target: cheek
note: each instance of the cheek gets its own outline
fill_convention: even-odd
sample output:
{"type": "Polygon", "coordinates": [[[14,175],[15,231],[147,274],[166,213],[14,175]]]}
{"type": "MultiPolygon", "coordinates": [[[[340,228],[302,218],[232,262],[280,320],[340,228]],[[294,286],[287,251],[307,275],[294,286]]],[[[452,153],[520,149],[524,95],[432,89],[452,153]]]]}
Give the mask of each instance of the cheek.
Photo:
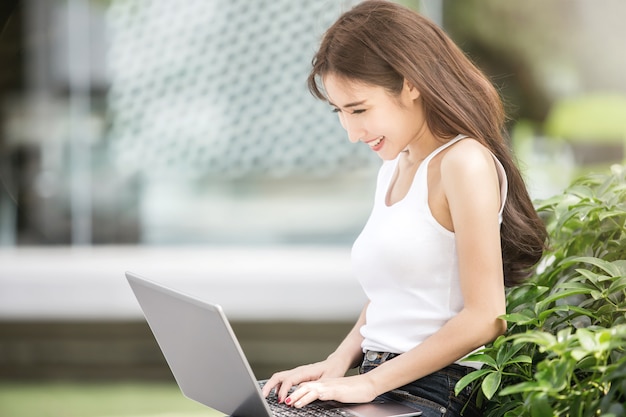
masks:
{"type": "Polygon", "coordinates": [[[394,125],[397,132],[406,135],[413,136],[416,130],[421,124],[421,120],[418,114],[410,113],[405,111],[401,113],[398,113],[394,121],[394,125]]]}

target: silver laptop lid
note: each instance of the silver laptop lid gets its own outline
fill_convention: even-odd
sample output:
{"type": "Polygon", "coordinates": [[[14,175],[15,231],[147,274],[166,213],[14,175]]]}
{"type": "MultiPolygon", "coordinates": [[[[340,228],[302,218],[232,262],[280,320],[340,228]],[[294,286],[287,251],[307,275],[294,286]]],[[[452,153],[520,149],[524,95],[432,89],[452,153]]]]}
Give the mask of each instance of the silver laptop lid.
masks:
{"type": "MultiPolygon", "coordinates": [[[[226,414],[239,417],[273,417],[272,413],[260,390],[258,383],[221,307],[171,289],[127,271],[126,276],[150,327],[183,394],[187,397],[226,414]]],[[[344,404],[329,402],[329,407],[334,408],[342,415],[357,417],[405,417],[421,415],[421,411],[397,402],[379,399],[371,403],[357,404],[344,404]]],[[[290,409],[290,415],[312,415],[305,409],[290,409]]]]}
{"type": "Polygon", "coordinates": [[[272,414],[262,396],[258,384],[238,342],[220,306],[203,301],[153,282],[128,271],[126,276],[148,323],[183,394],[189,398],[226,414],[247,417],[270,417],[272,414]]]}

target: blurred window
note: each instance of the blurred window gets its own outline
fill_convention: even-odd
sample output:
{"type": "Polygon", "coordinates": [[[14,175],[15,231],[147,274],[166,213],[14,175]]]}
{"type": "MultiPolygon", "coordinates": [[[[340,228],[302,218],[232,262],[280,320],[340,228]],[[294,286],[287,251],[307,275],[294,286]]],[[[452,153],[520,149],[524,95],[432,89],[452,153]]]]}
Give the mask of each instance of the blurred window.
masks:
{"type": "Polygon", "coordinates": [[[357,1],[227,0],[191,0],[177,3],[169,0],[54,1],[30,0],[23,11],[27,29],[27,70],[26,91],[6,99],[3,124],[6,144],[3,197],[0,203],[0,242],[7,244],[108,244],[131,243],[160,244],[267,244],[302,243],[347,244],[353,240],[369,213],[373,182],[379,161],[366,147],[351,145],[328,105],[311,97],[305,83],[320,36],[339,14],[357,1]]]}

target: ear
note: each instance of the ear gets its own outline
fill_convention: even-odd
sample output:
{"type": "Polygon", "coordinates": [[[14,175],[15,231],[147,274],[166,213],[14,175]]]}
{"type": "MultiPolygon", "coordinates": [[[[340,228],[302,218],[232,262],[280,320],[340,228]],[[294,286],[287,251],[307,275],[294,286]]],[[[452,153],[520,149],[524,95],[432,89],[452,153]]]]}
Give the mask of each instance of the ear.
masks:
{"type": "Polygon", "coordinates": [[[419,98],[420,97],[420,93],[416,87],[408,80],[404,78],[404,84],[403,88],[404,90],[408,95],[411,100],[415,100],[419,98]]]}

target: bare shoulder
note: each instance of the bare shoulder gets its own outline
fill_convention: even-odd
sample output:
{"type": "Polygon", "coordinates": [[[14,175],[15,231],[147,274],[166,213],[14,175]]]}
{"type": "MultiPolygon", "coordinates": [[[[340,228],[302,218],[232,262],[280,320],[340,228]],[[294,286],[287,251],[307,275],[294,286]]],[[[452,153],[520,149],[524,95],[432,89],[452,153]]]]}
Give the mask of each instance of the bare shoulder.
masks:
{"type": "Polygon", "coordinates": [[[442,177],[448,172],[458,179],[458,175],[467,175],[471,178],[480,173],[484,175],[495,174],[495,167],[492,155],[489,149],[476,140],[471,138],[466,138],[456,143],[448,148],[442,158],[441,163],[442,177]]]}

